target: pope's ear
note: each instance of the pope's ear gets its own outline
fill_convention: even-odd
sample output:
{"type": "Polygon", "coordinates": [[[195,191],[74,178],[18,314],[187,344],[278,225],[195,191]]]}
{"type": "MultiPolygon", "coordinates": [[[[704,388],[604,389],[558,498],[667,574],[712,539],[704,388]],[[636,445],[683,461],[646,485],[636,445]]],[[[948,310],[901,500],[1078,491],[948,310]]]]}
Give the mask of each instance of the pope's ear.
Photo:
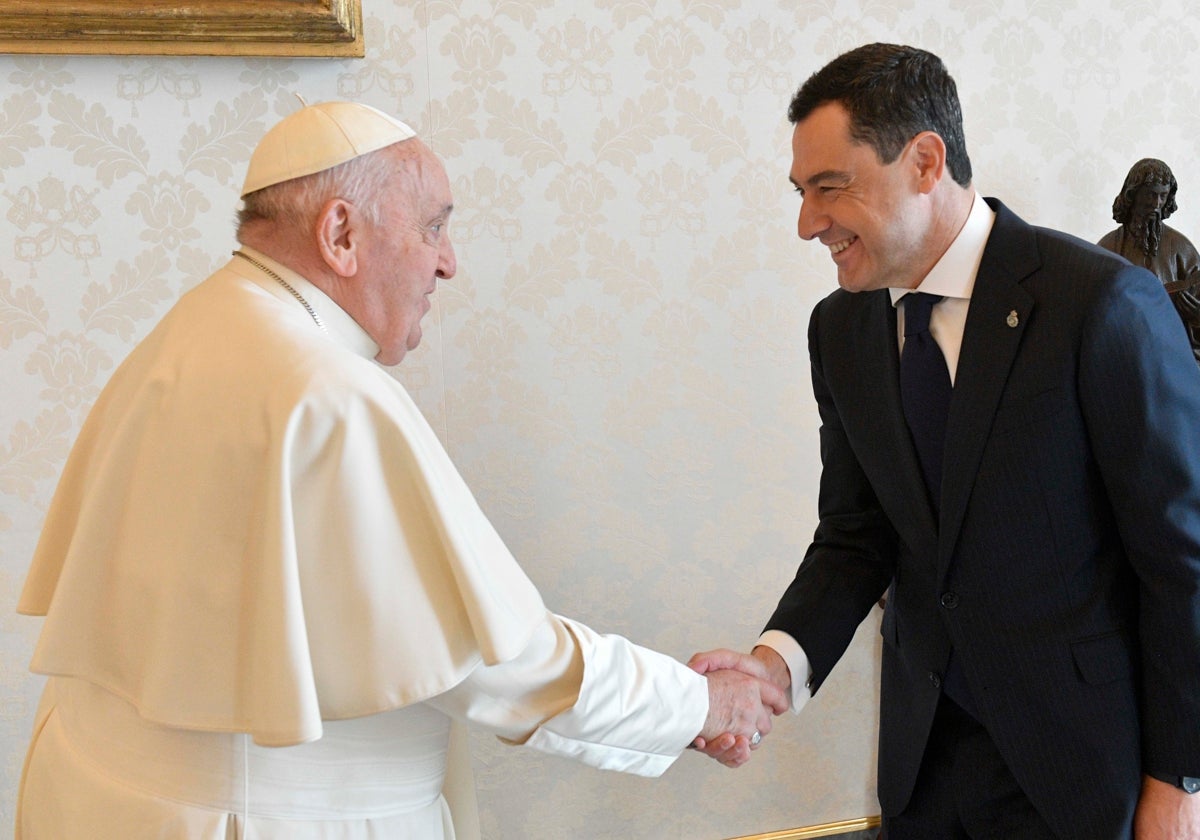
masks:
{"type": "Polygon", "coordinates": [[[316,221],[315,232],[318,248],[325,263],[340,277],[353,277],[357,272],[357,246],[362,233],[362,217],[354,206],[343,199],[335,198],[326,203],[320,212],[316,221]]]}

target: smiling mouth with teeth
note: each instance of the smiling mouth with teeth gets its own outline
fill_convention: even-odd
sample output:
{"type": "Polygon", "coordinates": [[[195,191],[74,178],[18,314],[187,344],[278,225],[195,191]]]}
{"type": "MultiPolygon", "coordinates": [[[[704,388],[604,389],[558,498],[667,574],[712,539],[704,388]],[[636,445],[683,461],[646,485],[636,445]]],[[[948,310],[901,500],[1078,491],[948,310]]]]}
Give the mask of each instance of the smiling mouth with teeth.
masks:
{"type": "Polygon", "coordinates": [[[856,241],[857,237],[851,237],[851,238],[832,244],[829,247],[832,254],[837,255],[843,251],[856,241]]]}

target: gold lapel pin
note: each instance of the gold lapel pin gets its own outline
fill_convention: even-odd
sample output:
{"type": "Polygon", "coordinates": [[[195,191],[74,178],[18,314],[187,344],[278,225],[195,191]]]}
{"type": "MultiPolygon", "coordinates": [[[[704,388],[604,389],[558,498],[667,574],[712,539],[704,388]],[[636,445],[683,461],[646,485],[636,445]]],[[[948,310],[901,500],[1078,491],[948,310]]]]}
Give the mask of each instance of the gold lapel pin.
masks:
{"type": "Polygon", "coordinates": [[[1019,323],[1019,319],[1016,310],[1012,310],[1008,315],[1006,321],[1007,325],[1011,328],[1017,327],[1019,323]]]}

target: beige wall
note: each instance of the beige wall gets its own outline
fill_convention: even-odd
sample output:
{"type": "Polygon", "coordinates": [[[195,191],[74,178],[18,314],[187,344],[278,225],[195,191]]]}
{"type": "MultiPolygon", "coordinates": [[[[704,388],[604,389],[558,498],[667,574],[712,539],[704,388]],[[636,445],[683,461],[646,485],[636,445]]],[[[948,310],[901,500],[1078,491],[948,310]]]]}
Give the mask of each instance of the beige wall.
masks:
{"type": "MultiPolygon", "coordinates": [[[[222,261],[230,249],[233,203],[250,149],[265,128],[304,99],[356,98],[404,116],[446,158],[458,205],[453,226],[461,273],[439,291],[422,348],[398,369],[502,533],[555,609],[685,658],[699,647],[750,644],[791,574],[813,530],[818,459],[804,338],[808,312],[835,282],[828,255],[794,237],[798,199],[789,192],[787,101],[796,84],[830,57],[868,39],[912,42],[943,54],[959,82],[979,188],[1032,220],[1097,239],[1113,226],[1108,209],[1130,163],[1143,156],[1163,157],[1183,183],[1175,227],[1200,240],[1200,93],[1195,73],[1199,24],[1183,0],[418,0],[364,0],[368,55],[363,61],[0,56],[0,622],[0,824],[8,824],[38,682],[25,671],[39,623],[12,610],[58,471],[85,412],[116,364],[177,296],[222,261]]],[[[474,739],[485,832],[491,838],[715,838],[872,813],[875,629],[866,625],[850,661],[801,719],[785,718],[753,764],[735,774],[688,754],[661,781],[632,780],[474,739]]]]}

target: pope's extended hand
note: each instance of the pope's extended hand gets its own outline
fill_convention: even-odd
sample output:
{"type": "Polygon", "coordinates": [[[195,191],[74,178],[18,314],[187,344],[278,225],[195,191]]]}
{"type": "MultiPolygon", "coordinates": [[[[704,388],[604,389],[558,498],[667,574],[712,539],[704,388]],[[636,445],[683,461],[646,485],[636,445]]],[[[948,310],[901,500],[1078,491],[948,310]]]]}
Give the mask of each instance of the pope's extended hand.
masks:
{"type": "Polygon", "coordinates": [[[749,760],[751,752],[771,730],[771,716],[780,714],[790,706],[787,693],[772,680],[770,668],[761,660],[753,656],[722,650],[694,656],[688,665],[709,679],[710,711],[705,727],[693,743],[694,747],[727,766],[737,767],[749,760]]]}

